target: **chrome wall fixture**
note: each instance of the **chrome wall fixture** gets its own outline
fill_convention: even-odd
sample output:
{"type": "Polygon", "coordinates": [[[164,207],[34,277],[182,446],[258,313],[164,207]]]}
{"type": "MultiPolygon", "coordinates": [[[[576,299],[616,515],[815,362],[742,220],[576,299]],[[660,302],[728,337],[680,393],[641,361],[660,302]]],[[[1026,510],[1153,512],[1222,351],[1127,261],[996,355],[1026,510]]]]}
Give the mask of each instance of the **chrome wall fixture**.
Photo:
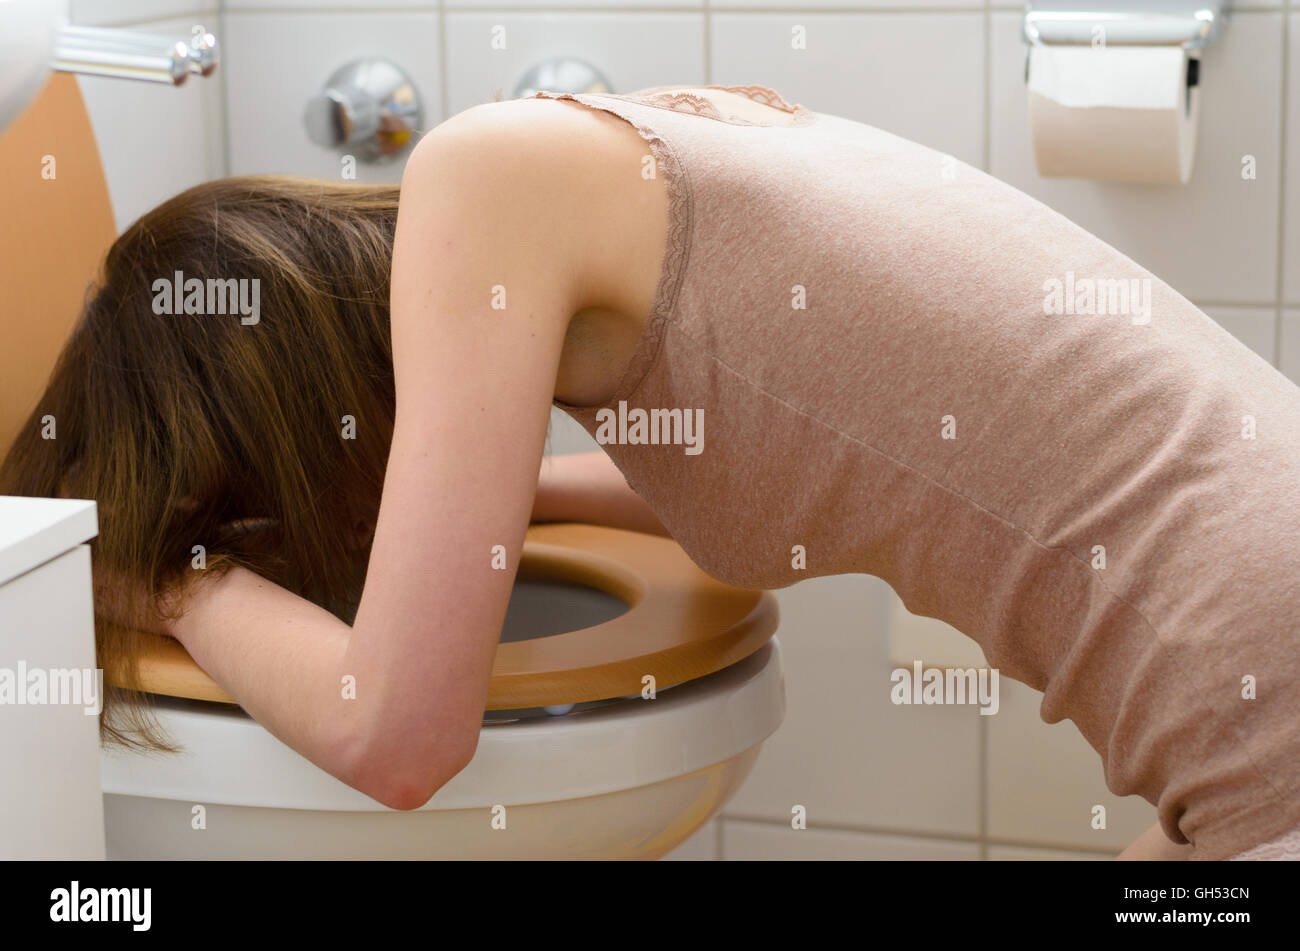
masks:
{"type": "Polygon", "coordinates": [[[612,86],[601,72],[593,66],[581,60],[565,57],[548,59],[528,69],[516,84],[514,91],[514,98],[530,97],[540,90],[573,94],[588,93],[614,92],[612,86]]]}
{"type": "Polygon", "coordinates": [[[354,154],[361,160],[370,163],[383,163],[393,161],[408,150],[424,126],[423,104],[413,81],[400,67],[384,60],[360,59],[346,63],[329,76],[322,91],[308,101],[303,118],[309,139],[320,146],[354,154]]]}
{"type": "MultiPolygon", "coordinates": [[[[352,154],[366,163],[387,163],[402,157],[424,129],[424,107],[414,83],[405,71],[387,60],[357,59],[342,65],[328,77],[321,92],[308,101],[302,117],[309,139],[318,146],[352,154]]],[[[528,69],[515,86],[514,98],[523,98],[541,90],[575,93],[613,91],[601,71],[581,60],[561,57],[544,61],[528,69]]]]}
{"type": "Polygon", "coordinates": [[[217,39],[211,32],[197,27],[189,39],[176,39],[165,36],[119,29],[75,26],[63,26],[56,35],[52,64],[53,70],[86,75],[125,78],[180,86],[192,74],[207,76],[215,72],[219,60],[217,39]]]}

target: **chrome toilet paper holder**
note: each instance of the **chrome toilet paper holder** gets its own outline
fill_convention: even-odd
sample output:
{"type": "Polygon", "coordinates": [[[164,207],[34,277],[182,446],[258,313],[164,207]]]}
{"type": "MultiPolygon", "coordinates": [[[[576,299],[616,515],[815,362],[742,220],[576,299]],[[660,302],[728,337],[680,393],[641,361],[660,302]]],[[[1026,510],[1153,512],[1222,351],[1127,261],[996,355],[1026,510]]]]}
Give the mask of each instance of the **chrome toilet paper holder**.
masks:
{"type": "Polygon", "coordinates": [[[1132,45],[1153,46],[1178,45],[1189,49],[1205,47],[1216,39],[1223,27],[1227,4],[1222,0],[1032,0],[1024,5],[1023,34],[1026,43],[1048,45],[1132,45]]]}
{"type": "Polygon", "coordinates": [[[1203,78],[1201,64],[1203,50],[1221,35],[1230,4],[1222,0],[1028,0],[1023,17],[1022,36],[1027,45],[1025,78],[1035,163],[1040,176],[1138,184],[1188,184],[1194,165],[1203,78]]]}

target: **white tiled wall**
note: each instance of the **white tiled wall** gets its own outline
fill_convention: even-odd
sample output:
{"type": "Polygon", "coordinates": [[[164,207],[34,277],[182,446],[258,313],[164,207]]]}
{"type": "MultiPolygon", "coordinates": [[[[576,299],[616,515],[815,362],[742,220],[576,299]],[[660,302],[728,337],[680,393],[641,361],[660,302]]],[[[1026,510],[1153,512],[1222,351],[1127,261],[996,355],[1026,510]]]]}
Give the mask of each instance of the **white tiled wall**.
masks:
{"type": "Polygon", "coordinates": [[[666,75],[685,77],[679,82],[694,83],[705,81],[704,24],[699,14],[672,12],[642,12],[635,17],[636,29],[628,29],[629,15],[600,11],[574,13],[510,12],[481,13],[476,10],[488,4],[466,4],[467,10],[450,9],[445,17],[449,115],[491,98],[509,97],[522,74],[533,64],[545,58],[570,52],[594,63],[615,89],[631,90],[659,84],[666,75]],[[504,48],[493,48],[493,37],[504,37],[504,48]],[[644,55],[645,49],[655,49],[654,57],[644,55]]]}
{"type": "Polygon", "coordinates": [[[781,92],[784,97],[822,111],[857,119],[924,143],[974,165],[982,165],[985,137],[983,77],[985,70],[984,20],[981,14],[959,13],[931,16],[889,12],[861,13],[817,13],[793,17],[788,13],[720,13],[712,15],[712,83],[737,84],[760,82],[781,92]],[[807,49],[792,49],[791,30],[796,26],[805,29],[807,49]]]}
{"type": "MultiPolygon", "coordinates": [[[[187,185],[220,175],[261,171],[336,176],[338,159],[305,141],[300,110],[332,69],[351,57],[372,53],[397,61],[416,79],[431,124],[474,103],[509,94],[524,69],[545,55],[576,54],[604,70],[617,91],[668,83],[763,83],[810,107],[871,123],[933,146],[1005,179],[1073,218],[1166,279],[1266,359],[1300,382],[1300,0],[1238,0],[1238,16],[1204,61],[1205,93],[1196,174],[1187,187],[1143,187],[1042,180],[1034,169],[1026,131],[1019,4],[966,0],[448,0],[442,3],[408,0],[73,0],[74,19],[184,34],[197,21],[215,29],[226,50],[219,81],[193,82],[180,91],[88,80],[82,84],[92,111],[120,225],[187,185]],[[1245,154],[1256,157],[1258,178],[1243,181],[1239,167],[1245,154]],[[489,30],[504,27],[506,49],[489,47],[489,30]],[[793,28],[804,31],[808,49],[791,49],[793,28]]],[[[877,687],[902,652],[949,656],[942,630],[919,640],[888,636],[894,595],[875,578],[816,579],[780,592],[789,712],[787,720],[726,812],[675,852],[673,858],[1072,859],[1112,856],[1155,819],[1149,804],[1113,797],[1104,786],[1098,761],[1071,723],[1041,723],[1036,691],[1003,680],[1000,714],[981,718],[973,708],[894,707],[877,687]],[[791,808],[807,809],[808,830],[790,829],[791,808]],[[1096,805],[1106,807],[1107,829],[1092,828],[1096,805]]],[[[578,451],[594,445],[574,423],[557,413],[551,437],[552,452],[578,451]]],[[[401,169],[360,166],[361,180],[396,180],[401,169]]]]}

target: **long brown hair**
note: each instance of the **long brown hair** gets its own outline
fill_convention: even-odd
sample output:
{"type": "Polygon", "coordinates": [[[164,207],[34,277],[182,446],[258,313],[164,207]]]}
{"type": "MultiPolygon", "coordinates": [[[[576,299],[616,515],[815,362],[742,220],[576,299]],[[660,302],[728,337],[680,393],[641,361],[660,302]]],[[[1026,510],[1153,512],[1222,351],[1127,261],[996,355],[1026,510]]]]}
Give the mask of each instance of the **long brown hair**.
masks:
{"type": "Polygon", "coordinates": [[[352,185],[282,177],[225,178],[189,189],[143,216],[115,241],[41,398],[0,467],[0,494],[95,499],[101,531],[92,546],[97,593],[116,599],[111,619],[96,609],[97,659],[109,680],[126,686],[120,695],[107,697],[100,731],[105,741],[168,749],[139,691],[135,655],[147,634],[137,630],[164,591],[173,612],[182,610],[184,590],[197,578],[195,546],[203,546],[207,573],[242,565],[346,617],[354,609],[379,502],[395,410],[388,291],[399,187],[352,185]],[[258,281],[257,322],[238,313],[158,314],[156,282],[177,280],[258,281]],[[42,438],[42,418],[54,416],[57,438],[42,438]],[[119,581],[110,595],[100,589],[105,577],[119,581]]]}

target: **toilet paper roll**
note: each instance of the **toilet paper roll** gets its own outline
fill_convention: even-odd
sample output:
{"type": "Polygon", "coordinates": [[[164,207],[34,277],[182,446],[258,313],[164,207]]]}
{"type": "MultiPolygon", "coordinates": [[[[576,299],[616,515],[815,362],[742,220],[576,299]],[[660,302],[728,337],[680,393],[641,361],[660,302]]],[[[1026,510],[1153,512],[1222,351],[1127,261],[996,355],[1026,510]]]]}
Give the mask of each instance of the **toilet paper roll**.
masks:
{"type": "Polygon", "coordinates": [[[1187,86],[1191,54],[1181,47],[1106,46],[1032,46],[1028,80],[1029,123],[1039,175],[1149,184],[1187,183],[1192,171],[1199,114],[1199,88],[1187,86]]]}

